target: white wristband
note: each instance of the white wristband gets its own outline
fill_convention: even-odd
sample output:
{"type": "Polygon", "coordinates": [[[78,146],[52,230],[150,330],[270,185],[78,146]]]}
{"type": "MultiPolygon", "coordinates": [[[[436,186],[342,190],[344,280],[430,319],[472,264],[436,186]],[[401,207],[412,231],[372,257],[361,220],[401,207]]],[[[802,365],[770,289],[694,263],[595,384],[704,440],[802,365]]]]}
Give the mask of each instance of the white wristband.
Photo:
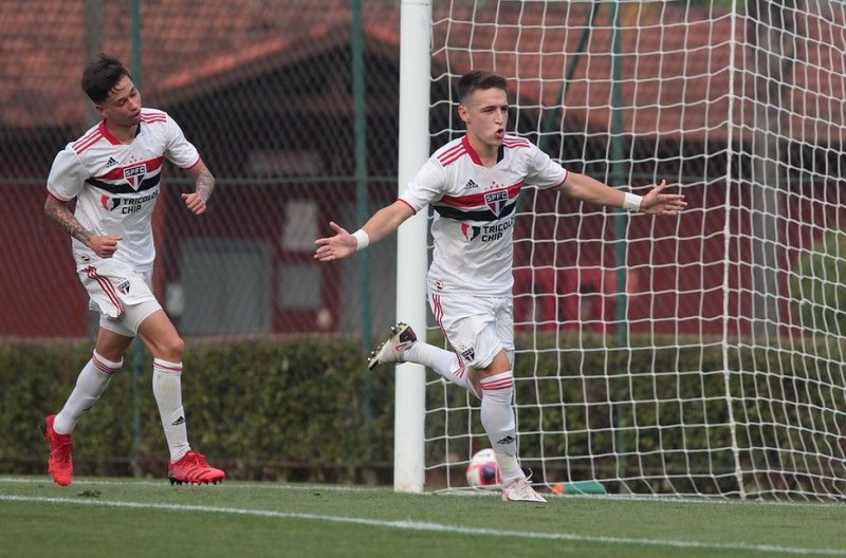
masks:
{"type": "Polygon", "coordinates": [[[628,211],[639,211],[643,198],[643,197],[638,195],[626,192],[624,195],[624,199],[623,208],[628,211]]]}
{"type": "Polygon", "coordinates": [[[359,251],[365,248],[369,245],[369,237],[367,233],[363,229],[359,229],[351,235],[356,239],[357,243],[356,251],[359,251]]]}

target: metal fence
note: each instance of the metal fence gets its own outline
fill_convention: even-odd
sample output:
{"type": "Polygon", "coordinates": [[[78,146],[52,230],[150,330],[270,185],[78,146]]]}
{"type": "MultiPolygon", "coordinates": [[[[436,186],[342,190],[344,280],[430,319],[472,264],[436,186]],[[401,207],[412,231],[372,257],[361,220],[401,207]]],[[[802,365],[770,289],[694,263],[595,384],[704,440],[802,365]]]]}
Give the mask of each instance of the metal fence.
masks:
{"type": "Polygon", "coordinates": [[[358,3],[339,1],[248,0],[196,4],[174,1],[114,3],[98,1],[50,2],[49,9],[35,11],[26,1],[12,0],[0,6],[3,57],[0,66],[0,191],[5,202],[0,212],[3,260],[15,263],[0,270],[0,337],[75,337],[89,334],[94,323],[74,270],[67,237],[43,216],[46,178],[54,155],[98,119],[78,85],[83,63],[102,51],[118,56],[130,67],[145,106],[166,110],[180,124],[218,180],[208,214],[198,220],[183,207],[179,194],[192,185],[180,170],[168,167],[154,220],[158,256],[154,276],[155,292],[184,336],[334,332],[371,335],[371,330],[383,330],[394,317],[394,240],[379,243],[365,258],[354,258],[328,267],[313,260],[313,239],[330,233],[330,219],[354,230],[374,208],[391,202],[396,192],[399,3],[393,0],[358,3]]]}

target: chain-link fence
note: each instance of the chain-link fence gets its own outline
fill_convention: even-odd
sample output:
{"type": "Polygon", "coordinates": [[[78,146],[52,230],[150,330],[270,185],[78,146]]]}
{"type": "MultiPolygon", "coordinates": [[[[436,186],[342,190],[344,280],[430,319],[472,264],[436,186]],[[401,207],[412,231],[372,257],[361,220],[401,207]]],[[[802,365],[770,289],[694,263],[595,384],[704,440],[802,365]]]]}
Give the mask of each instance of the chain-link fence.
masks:
{"type": "Polygon", "coordinates": [[[207,216],[197,219],[186,210],[179,197],[192,183],[177,169],[168,167],[153,222],[158,253],[154,277],[155,292],[184,336],[337,332],[357,334],[384,329],[394,317],[394,240],[375,245],[366,258],[354,258],[336,265],[321,265],[312,258],[315,238],[329,234],[330,219],[354,230],[371,211],[395,198],[399,38],[399,2],[391,1],[365,2],[360,18],[346,1],[246,0],[197,4],[179,1],[104,2],[100,0],[53,3],[37,10],[24,0],[11,0],[0,5],[0,153],[0,193],[5,201],[0,222],[5,264],[0,271],[4,303],[0,307],[0,337],[71,337],[89,334],[94,323],[72,262],[67,235],[53,226],[43,214],[46,178],[54,155],[99,118],[78,86],[83,63],[102,51],[120,57],[131,70],[145,106],[166,110],[180,124],[218,180],[207,216]],[[357,27],[363,38],[360,48],[354,42],[357,27]],[[357,78],[364,86],[360,95],[354,88],[357,78]]]}
{"type": "MultiPolygon", "coordinates": [[[[455,112],[454,79],[472,68],[493,68],[512,79],[513,129],[532,140],[572,170],[641,189],[663,178],[683,185],[692,209],[677,223],[630,222],[631,242],[621,243],[623,220],[557,198],[525,196],[515,242],[515,320],[518,333],[590,330],[604,340],[597,352],[607,367],[611,330],[671,335],[673,347],[714,345],[713,335],[758,336],[763,347],[772,340],[786,360],[760,366],[782,374],[808,331],[825,339],[827,318],[804,328],[792,312],[794,301],[838,315],[839,271],[820,273],[818,259],[830,266],[843,262],[838,248],[809,249],[824,233],[842,230],[843,137],[843,6],[837,3],[653,2],[522,2],[506,0],[435,1],[432,38],[431,146],[434,150],[463,132],[455,112]],[[802,252],[818,254],[798,277],[790,267],[802,252]],[[795,283],[806,299],[785,297],[795,283]],[[736,39],[746,34],[749,47],[741,52],[736,39]],[[740,23],[734,13],[749,13],[750,24],[740,23]],[[728,229],[739,231],[736,241],[725,242],[728,229]]],[[[158,253],[153,281],[155,292],[184,337],[233,337],[316,333],[361,336],[365,345],[394,320],[396,244],[394,236],[347,260],[323,266],[313,260],[314,238],[330,234],[330,219],[352,230],[396,196],[400,27],[400,0],[237,0],[203,3],[180,0],[48,0],[39,3],[0,1],[0,257],[0,338],[88,337],[96,324],[74,270],[67,236],[44,217],[45,181],[54,155],[99,118],[78,86],[84,62],[105,51],[126,61],[147,106],[165,110],[175,118],[217,178],[218,187],[205,217],[193,217],[179,198],[192,184],[178,169],[167,168],[153,223],[158,253]]],[[[19,394],[27,416],[5,414],[6,425],[28,424],[48,390],[29,389],[11,357],[0,394],[19,394]]],[[[365,417],[367,438],[382,423],[367,377],[344,394],[361,387],[361,412],[345,398],[340,404],[365,417]]],[[[783,405],[785,432],[796,430],[782,394],[771,395],[773,375],[755,375],[755,405],[783,405]]],[[[829,393],[842,395],[842,374],[832,379],[842,352],[817,359],[829,393]]],[[[771,474],[769,462],[780,442],[758,442],[752,426],[749,446],[774,452],[753,456],[755,473],[771,474]]],[[[837,404],[822,405],[811,397],[795,405],[829,411],[834,427],[815,430],[826,434],[843,430],[837,404]]],[[[736,358],[740,373],[760,367],[755,355],[736,358]]],[[[752,403],[744,399],[745,422],[757,426],[752,403]]],[[[40,380],[41,363],[34,357],[25,373],[40,380]]],[[[292,452],[274,448],[261,458],[283,460],[292,452]]],[[[138,418],[138,358],[131,405],[138,418]]],[[[465,424],[445,405],[443,424],[465,424]]],[[[208,437],[225,452],[234,452],[224,436],[208,437]]],[[[243,401],[268,390],[263,377],[243,401]]],[[[333,379],[314,388],[322,393],[339,389],[333,379]]],[[[680,391],[663,398],[669,407],[684,399],[680,391]]],[[[582,395],[580,369],[572,366],[572,380],[582,395]]],[[[308,422],[309,407],[289,413],[308,422]]],[[[140,445],[140,428],[133,422],[133,447],[140,445]]],[[[620,412],[635,398],[622,391],[620,412]]],[[[693,365],[689,376],[697,382],[703,366],[693,365]]],[[[358,430],[352,419],[333,430],[358,430]]],[[[286,371],[290,357],[276,356],[286,371]]],[[[275,400],[260,409],[278,410],[275,400]]]]}

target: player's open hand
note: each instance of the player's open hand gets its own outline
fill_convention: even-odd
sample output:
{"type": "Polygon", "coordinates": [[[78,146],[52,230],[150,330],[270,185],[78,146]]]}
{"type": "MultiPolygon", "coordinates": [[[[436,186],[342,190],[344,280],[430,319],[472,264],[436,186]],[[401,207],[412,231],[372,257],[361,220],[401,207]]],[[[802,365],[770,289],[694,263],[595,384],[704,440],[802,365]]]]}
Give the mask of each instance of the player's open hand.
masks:
{"type": "Polygon", "coordinates": [[[345,258],[355,252],[358,244],[356,239],[345,229],[333,222],[330,222],[330,226],[336,234],[332,237],[320,238],[315,241],[317,247],[314,258],[322,262],[345,258]]]}
{"type": "Polygon", "coordinates": [[[206,201],[199,193],[183,193],[181,196],[189,210],[196,215],[201,215],[205,213],[206,209],[206,201]]]}
{"type": "Polygon", "coordinates": [[[122,237],[116,236],[104,236],[94,235],[89,238],[87,243],[89,247],[98,257],[105,259],[111,258],[117,250],[119,242],[122,240],[122,237]]]}
{"type": "Polygon", "coordinates": [[[679,213],[688,205],[684,198],[684,194],[666,194],[661,192],[666,188],[666,181],[662,180],[660,184],[653,188],[649,193],[644,196],[640,207],[640,211],[647,214],[664,215],[675,215],[679,213]]]}

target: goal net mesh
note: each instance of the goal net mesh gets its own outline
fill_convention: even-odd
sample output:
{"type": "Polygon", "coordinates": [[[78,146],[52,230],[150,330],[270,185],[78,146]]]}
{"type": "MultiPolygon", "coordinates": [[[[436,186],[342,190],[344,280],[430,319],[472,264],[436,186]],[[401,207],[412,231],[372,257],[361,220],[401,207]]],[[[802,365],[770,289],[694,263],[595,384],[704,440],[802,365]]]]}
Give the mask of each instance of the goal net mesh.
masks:
{"type": "MultiPolygon", "coordinates": [[[[508,77],[511,86],[509,131],[530,139],[570,170],[643,195],[663,179],[686,195],[690,207],[679,217],[638,216],[575,202],[553,191],[525,190],[518,209],[514,257],[515,398],[522,463],[540,484],[596,482],[609,492],[784,498],[843,498],[846,488],[846,381],[842,335],[846,330],[846,235],[844,231],[844,100],[846,77],[846,8],[841,2],[684,2],[442,1],[433,8],[431,127],[432,150],[465,133],[457,114],[456,81],[470,69],[492,69],[508,77]]],[[[473,453],[490,445],[480,424],[478,402],[430,375],[427,382],[426,467],[429,487],[466,487],[464,470],[473,453]]],[[[431,339],[440,335],[432,320],[431,339]]]]}

